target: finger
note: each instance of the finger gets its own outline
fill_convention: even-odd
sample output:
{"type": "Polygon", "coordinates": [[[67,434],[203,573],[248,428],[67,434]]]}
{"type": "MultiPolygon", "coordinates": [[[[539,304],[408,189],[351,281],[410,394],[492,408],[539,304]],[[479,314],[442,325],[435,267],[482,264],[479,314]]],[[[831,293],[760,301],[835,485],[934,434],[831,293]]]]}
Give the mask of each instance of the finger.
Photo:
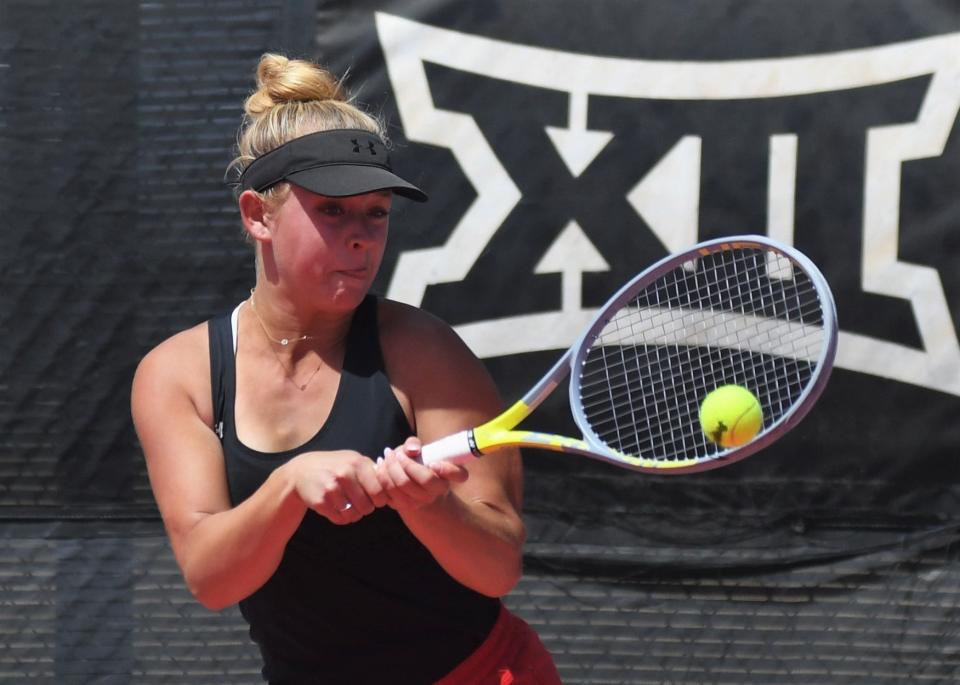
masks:
{"type": "Polygon", "coordinates": [[[394,459],[394,450],[390,448],[386,448],[382,456],[378,457],[375,464],[375,467],[378,478],[385,487],[394,487],[395,485],[390,474],[390,470],[387,464],[387,459],[394,459]]]}
{"type": "Polygon", "coordinates": [[[385,506],[387,502],[387,496],[385,490],[378,477],[378,470],[372,462],[368,462],[358,469],[356,474],[358,482],[375,508],[379,508],[385,506]]]}
{"type": "Polygon", "coordinates": [[[340,517],[345,519],[353,516],[353,511],[354,507],[352,503],[344,497],[343,504],[334,507],[334,512],[340,517]]]}
{"type": "Polygon", "coordinates": [[[378,457],[375,467],[375,475],[381,487],[387,505],[396,509],[401,503],[393,496],[397,487],[390,474],[389,469],[384,462],[387,456],[392,455],[392,450],[388,448],[384,452],[384,456],[378,457]]]}
{"type": "Polygon", "coordinates": [[[447,481],[460,483],[466,481],[469,476],[469,472],[463,465],[454,463],[447,461],[441,461],[431,464],[429,467],[434,473],[442,479],[447,481]]]}
{"type": "Polygon", "coordinates": [[[354,511],[353,504],[344,495],[331,494],[319,505],[314,507],[315,511],[326,518],[332,523],[339,525],[344,525],[355,522],[359,518],[354,511]]]}
{"type": "Polygon", "coordinates": [[[384,463],[386,458],[391,455],[395,451],[391,448],[388,447],[384,449],[383,454],[376,459],[376,466],[378,473],[384,470],[384,463]]]}
{"type": "Polygon", "coordinates": [[[402,447],[405,454],[413,460],[419,462],[421,457],[422,444],[418,437],[413,436],[406,439],[402,447]]]}
{"type": "Polygon", "coordinates": [[[374,503],[368,495],[365,489],[358,480],[359,476],[356,472],[349,477],[343,478],[339,485],[347,502],[351,503],[351,509],[340,512],[344,514],[353,513],[362,517],[372,512],[375,508],[374,503]]]}
{"type": "Polygon", "coordinates": [[[441,477],[431,469],[409,458],[398,452],[397,461],[410,483],[404,490],[410,494],[411,498],[415,499],[419,506],[424,506],[434,501],[449,490],[449,482],[441,477]]]}
{"type": "Polygon", "coordinates": [[[426,499],[421,486],[409,477],[401,464],[398,453],[392,453],[385,460],[382,466],[385,476],[390,482],[388,490],[395,509],[417,507],[426,499]]]}
{"type": "Polygon", "coordinates": [[[364,516],[358,512],[356,507],[354,507],[352,503],[347,502],[343,507],[337,510],[332,518],[328,517],[334,523],[338,525],[349,525],[360,521],[364,516]]]}
{"type": "Polygon", "coordinates": [[[397,451],[397,460],[410,480],[425,488],[430,486],[438,477],[437,473],[430,467],[424,465],[407,455],[404,450],[397,451]]]}
{"type": "Polygon", "coordinates": [[[400,461],[400,452],[392,451],[386,456],[382,466],[386,476],[390,481],[393,490],[398,490],[405,491],[413,487],[417,487],[417,484],[412,481],[400,461]]]}
{"type": "Polygon", "coordinates": [[[451,483],[465,481],[470,473],[462,466],[447,462],[442,462],[436,465],[425,466],[418,461],[410,459],[399,459],[409,477],[422,488],[423,495],[417,497],[421,505],[431,503],[449,491],[451,483]]]}
{"type": "Polygon", "coordinates": [[[353,505],[337,482],[337,479],[330,474],[322,474],[313,485],[316,487],[316,496],[312,498],[309,504],[310,508],[335,523],[341,523],[345,512],[350,511],[353,505]]]}

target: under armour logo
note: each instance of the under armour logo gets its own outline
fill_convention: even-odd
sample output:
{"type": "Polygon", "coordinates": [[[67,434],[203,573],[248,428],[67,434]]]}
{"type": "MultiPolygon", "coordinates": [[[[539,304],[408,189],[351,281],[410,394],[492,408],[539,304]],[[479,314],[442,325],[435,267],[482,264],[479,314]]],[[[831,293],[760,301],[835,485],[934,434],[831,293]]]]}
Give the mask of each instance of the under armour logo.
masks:
{"type": "MultiPolygon", "coordinates": [[[[370,155],[377,155],[374,141],[367,141],[366,144],[367,149],[370,155]]],[[[352,151],[355,153],[359,153],[361,150],[361,143],[356,139],[350,139],[354,146],[352,151]]]]}

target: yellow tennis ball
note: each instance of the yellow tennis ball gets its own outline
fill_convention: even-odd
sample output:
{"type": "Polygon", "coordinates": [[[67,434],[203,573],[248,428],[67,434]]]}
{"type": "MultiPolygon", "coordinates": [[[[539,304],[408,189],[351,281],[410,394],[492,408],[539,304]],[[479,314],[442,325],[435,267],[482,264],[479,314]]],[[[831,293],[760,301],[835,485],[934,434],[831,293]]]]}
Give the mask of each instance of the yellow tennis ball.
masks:
{"type": "Polygon", "coordinates": [[[753,439],[762,427],[763,416],[760,404],[754,394],[744,387],[737,385],[725,385],[717,388],[708,394],[700,406],[700,420],[703,431],[709,440],[725,448],[736,447],[744,444],[753,439]]]}

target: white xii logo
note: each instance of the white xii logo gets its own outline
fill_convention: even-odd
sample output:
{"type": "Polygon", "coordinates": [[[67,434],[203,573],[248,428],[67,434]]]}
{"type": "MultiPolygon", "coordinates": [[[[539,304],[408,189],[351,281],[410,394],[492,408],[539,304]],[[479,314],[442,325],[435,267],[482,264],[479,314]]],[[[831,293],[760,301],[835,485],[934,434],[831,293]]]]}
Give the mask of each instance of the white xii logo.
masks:
{"type": "MultiPolygon", "coordinates": [[[[435,27],[379,12],[375,21],[405,133],[409,140],[448,148],[478,195],[442,245],[400,254],[387,296],[420,305],[428,285],[462,281],[522,195],[472,116],[435,107],[424,63],[566,94],[569,105],[567,127],[545,127],[548,136],[573,178],[581,174],[613,137],[612,132],[588,129],[587,114],[592,96],[671,101],[727,101],[774,98],[848,90],[924,76],[930,79],[915,121],[869,127],[866,131],[860,265],[862,291],[909,300],[922,344],[917,348],[841,330],[837,366],[960,396],[960,344],[939,275],[936,269],[899,260],[901,169],[903,162],[942,156],[960,109],[960,34],[947,34],[908,42],[833,53],[769,59],[712,62],[646,61],[575,54],[500,41],[435,27]]],[[[564,281],[561,311],[477,321],[456,328],[481,358],[568,347],[592,314],[581,307],[580,280],[583,272],[607,270],[606,262],[573,220],[552,245],[545,245],[536,273],[561,272],[564,281]]],[[[696,135],[683,135],[625,196],[667,251],[675,251],[697,242],[701,141],[696,135]]],[[[798,136],[788,132],[769,136],[766,234],[787,243],[793,243],[798,136]]]]}

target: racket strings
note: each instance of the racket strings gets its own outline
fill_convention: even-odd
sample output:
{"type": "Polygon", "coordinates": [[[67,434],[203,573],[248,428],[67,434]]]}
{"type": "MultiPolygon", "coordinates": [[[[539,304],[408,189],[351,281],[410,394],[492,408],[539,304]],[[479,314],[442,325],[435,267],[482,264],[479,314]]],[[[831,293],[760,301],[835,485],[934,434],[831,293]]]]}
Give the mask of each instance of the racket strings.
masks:
{"type": "MultiPolygon", "coordinates": [[[[749,371],[749,365],[743,361],[742,356],[738,365],[735,361],[729,366],[733,366],[730,369],[724,368],[724,375],[728,375],[731,373],[736,373],[738,369],[742,377],[749,371]]],[[[663,362],[663,356],[661,352],[658,356],[657,362],[662,372],[663,362]]],[[[742,285],[737,284],[738,295],[743,296],[743,291],[742,285]]],[[[708,332],[708,334],[718,337],[722,334],[718,332],[708,332]]],[[[677,392],[677,388],[672,386],[676,385],[672,383],[669,392],[677,392]]],[[[723,328],[729,329],[729,322],[723,321],[723,328]]],[[[669,377],[661,373],[661,377],[665,379],[669,379],[669,377]]],[[[707,375],[701,371],[702,377],[707,378],[707,375]]],[[[717,366],[717,362],[715,360],[712,365],[717,366]]],[[[730,334],[727,329],[724,334],[730,334]]],[[[674,449],[680,449],[680,447],[674,447],[674,449]]],[[[685,348],[689,351],[689,347],[685,348]]]]}
{"type": "Polygon", "coordinates": [[[601,440],[622,454],[649,459],[684,459],[715,456],[721,449],[706,439],[698,423],[699,406],[706,394],[720,385],[733,383],[747,387],[758,397],[764,412],[764,430],[790,410],[811,379],[824,341],[823,312],[815,285],[788,259],[768,250],[730,249],[689,260],[630,297],[596,336],[583,364],[579,380],[582,409],[587,422],[601,440]]]}

